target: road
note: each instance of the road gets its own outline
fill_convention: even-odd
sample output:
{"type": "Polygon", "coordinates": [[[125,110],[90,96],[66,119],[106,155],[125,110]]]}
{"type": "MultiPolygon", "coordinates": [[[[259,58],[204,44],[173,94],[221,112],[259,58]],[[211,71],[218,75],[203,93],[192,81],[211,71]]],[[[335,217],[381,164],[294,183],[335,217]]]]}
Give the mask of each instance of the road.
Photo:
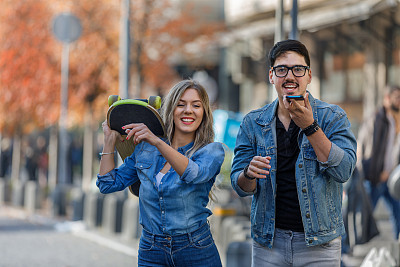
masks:
{"type": "Polygon", "coordinates": [[[24,211],[4,206],[0,206],[0,267],[24,267],[28,266],[33,267],[82,267],[137,266],[137,253],[134,244],[125,244],[119,240],[113,240],[113,237],[108,238],[103,235],[88,231],[81,222],[56,221],[36,215],[27,215],[24,211]]]}

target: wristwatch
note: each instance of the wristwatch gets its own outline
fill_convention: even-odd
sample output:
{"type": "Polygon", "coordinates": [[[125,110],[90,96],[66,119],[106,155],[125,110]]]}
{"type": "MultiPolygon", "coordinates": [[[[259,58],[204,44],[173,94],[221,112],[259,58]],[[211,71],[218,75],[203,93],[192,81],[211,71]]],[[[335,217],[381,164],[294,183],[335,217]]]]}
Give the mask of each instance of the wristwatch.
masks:
{"type": "Polygon", "coordinates": [[[247,172],[248,170],[249,164],[244,168],[243,173],[244,177],[249,180],[253,180],[257,178],[256,177],[252,177],[248,176],[247,172]]]}
{"type": "Polygon", "coordinates": [[[310,126],[306,127],[303,131],[306,136],[309,136],[313,134],[319,130],[320,128],[320,126],[318,124],[316,120],[314,120],[314,121],[310,126]]]}

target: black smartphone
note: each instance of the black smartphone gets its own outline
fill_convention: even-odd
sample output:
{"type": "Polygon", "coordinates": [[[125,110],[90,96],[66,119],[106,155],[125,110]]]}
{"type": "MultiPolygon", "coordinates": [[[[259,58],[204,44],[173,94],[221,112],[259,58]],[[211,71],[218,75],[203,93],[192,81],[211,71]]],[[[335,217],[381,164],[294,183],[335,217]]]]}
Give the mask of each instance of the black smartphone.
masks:
{"type": "Polygon", "coordinates": [[[289,102],[293,99],[294,100],[304,100],[304,97],[301,95],[287,95],[286,98],[289,103],[291,103],[289,102]]]}

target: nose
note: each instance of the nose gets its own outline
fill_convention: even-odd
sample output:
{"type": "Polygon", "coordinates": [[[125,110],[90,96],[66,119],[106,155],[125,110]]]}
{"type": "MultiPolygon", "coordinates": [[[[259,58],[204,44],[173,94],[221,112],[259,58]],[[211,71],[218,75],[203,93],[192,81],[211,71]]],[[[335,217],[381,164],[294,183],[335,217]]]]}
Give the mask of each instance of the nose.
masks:
{"type": "Polygon", "coordinates": [[[192,108],[191,105],[185,105],[184,112],[187,113],[191,113],[192,112],[192,108]]]}
{"type": "Polygon", "coordinates": [[[286,78],[294,79],[295,77],[293,73],[293,69],[289,69],[291,70],[288,70],[288,72],[285,78],[288,79],[286,78]]]}

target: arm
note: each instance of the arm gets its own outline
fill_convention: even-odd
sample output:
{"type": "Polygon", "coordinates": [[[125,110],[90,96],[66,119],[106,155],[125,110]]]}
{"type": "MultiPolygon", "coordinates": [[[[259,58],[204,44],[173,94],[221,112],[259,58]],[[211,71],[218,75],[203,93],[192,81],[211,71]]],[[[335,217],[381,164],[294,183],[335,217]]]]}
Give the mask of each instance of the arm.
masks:
{"type": "Polygon", "coordinates": [[[114,158],[114,153],[112,153],[115,149],[115,144],[120,135],[119,133],[110,129],[106,122],[103,122],[102,124],[104,135],[104,140],[103,153],[110,153],[112,154],[106,154],[101,156],[100,164],[100,168],[98,176],[96,183],[101,193],[109,193],[122,190],[133,183],[138,179],[134,165],[135,160],[131,157],[126,158],[125,162],[117,169],[115,169],[114,158]]]}
{"type": "Polygon", "coordinates": [[[130,124],[123,127],[126,131],[128,135],[127,134],[127,139],[134,138],[134,143],[137,144],[144,141],[156,147],[171,166],[181,177],[189,164],[189,159],[185,156],[180,153],[151,132],[145,124],[141,123],[136,123],[134,124],[130,124]]]}
{"type": "Polygon", "coordinates": [[[101,156],[100,165],[99,175],[104,175],[106,174],[115,168],[114,158],[115,144],[118,137],[119,139],[119,133],[110,129],[106,121],[105,120],[102,124],[103,131],[104,135],[104,142],[103,149],[102,153],[111,153],[109,154],[105,154],[101,156]]]}
{"type": "Polygon", "coordinates": [[[245,177],[243,172],[245,167],[249,165],[247,172],[247,176],[261,179],[265,179],[269,173],[270,165],[269,165],[271,158],[267,157],[256,156],[257,152],[253,146],[256,140],[252,140],[253,135],[248,134],[253,131],[247,129],[251,123],[249,122],[250,118],[245,117],[240,127],[236,141],[235,151],[234,152],[235,156],[232,164],[231,175],[231,182],[233,189],[237,192],[239,196],[246,196],[255,194],[257,189],[257,179],[250,180],[245,177]]]}
{"type": "MultiPolygon", "coordinates": [[[[299,102],[295,101],[288,102],[285,97],[283,99],[285,108],[289,111],[290,118],[295,122],[295,124],[303,130],[312,124],[314,120],[312,109],[309,100],[309,94],[307,93],[305,94],[304,107],[299,102]]],[[[314,133],[308,136],[307,137],[315,152],[319,161],[326,162],[328,159],[332,145],[331,141],[328,139],[321,128],[314,133]]]]}
{"type": "Polygon", "coordinates": [[[203,147],[196,151],[190,159],[187,167],[181,178],[184,182],[189,183],[197,184],[207,182],[211,179],[217,176],[221,169],[224,159],[225,155],[225,151],[222,144],[217,142],[213,142],[203,147]]]}
{"type": "MultiPolygon", "coordinates": [[[[344,182],[348,180],[354,169],[356,161],[356,140],[350,128],[350,124],[344,111],[338,107],[338,110],[331,110],[332,114],[332,118],[325,121],[323,120],[319,122],[322,123],[320,130],[306,137],[312,146],[318,160],[321,172],[327,172],[328,175],[339,182],[344,182]]],[[[314,122],[313,113],[308,97],[308,93],[306,93],[305,103],[304,107],[295,101],[291,101],[290,105],[285,99],[284,104],[289,112],[291,117],[300,128],[305,129],[314,122]]]]}

